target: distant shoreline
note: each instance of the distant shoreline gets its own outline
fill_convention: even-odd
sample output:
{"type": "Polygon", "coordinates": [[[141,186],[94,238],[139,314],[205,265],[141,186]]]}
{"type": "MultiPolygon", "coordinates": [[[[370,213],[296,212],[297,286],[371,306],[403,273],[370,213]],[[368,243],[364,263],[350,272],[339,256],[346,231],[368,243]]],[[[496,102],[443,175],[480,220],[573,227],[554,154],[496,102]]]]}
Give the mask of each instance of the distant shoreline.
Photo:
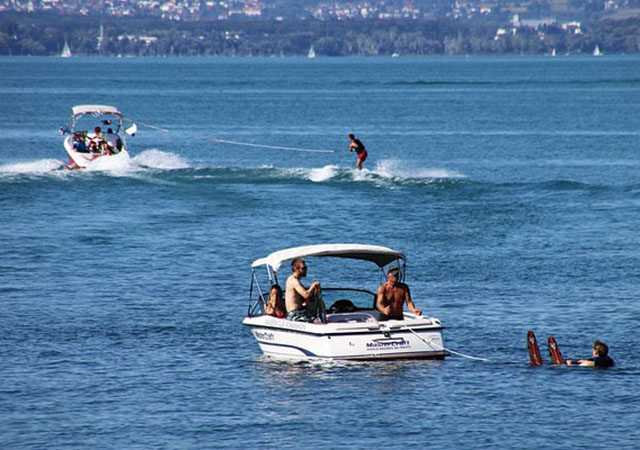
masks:
{"type": "Polygon", "coordinates": [[[51,15],[26,15],[6,14],[0,16],[0,55],[47,56],[60,55],[67,44],[72,56],[144,56],[165,57],[172,56],[195,57],[205,56],[244,57],[306,57],[312,47],[316,57],[384,56],[417,57],[427,56],[526,55],[572,56],[597,54],[616,55],[640,53],[640,19],[596,22],[569,27],[553,24],[536,28],[512,26],[508,23],[464,22],[448,19],[420,20],[319,21],[294,20],[285,22],[265,21],[172,22],[155,19],[124,19],[66,16],[58,16],[54,22],[51,15]]]}

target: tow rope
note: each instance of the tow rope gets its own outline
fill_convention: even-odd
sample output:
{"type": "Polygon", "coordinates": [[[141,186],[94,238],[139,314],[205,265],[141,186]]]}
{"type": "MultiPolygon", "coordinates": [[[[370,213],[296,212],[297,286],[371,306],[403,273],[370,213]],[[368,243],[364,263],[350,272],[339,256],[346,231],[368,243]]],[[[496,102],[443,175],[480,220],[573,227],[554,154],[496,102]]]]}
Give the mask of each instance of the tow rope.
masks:
{"type": "Polygon", "coordinates": [[[407,329],[415,335],[426,344],[432,347],[435,347],[440,350],[446,351],[452,354],[468,359],[476,360],[481,361],[487,362],[492,360],[486,358],[476,357],[451,350],[437,344],[433,342],[429,342],[424,339],[411,328],[405,325],[406,330],[407,329]]]}
{"type": "Polygon", "coordinates": [[[348,150],[341,150],[319,149],[299,148],[267,145],[235,141],[213,138],[205,138],[205,140],[215,142],[234,145],[263,148],[283,150],[292,151],[307,152],[324,153],[331,153],[348,152],[348,150]]]}

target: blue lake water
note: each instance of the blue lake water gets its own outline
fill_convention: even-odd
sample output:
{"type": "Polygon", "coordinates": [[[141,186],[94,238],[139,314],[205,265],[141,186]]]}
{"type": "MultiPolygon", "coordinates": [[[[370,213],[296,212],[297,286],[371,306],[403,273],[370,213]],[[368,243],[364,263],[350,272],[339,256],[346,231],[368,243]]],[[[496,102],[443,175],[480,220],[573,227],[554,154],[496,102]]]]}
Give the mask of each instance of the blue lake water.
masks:
{"type": "MultiPolygon", "coordinates": [[[[640,280],[640,59],[636,57],[570,58],[190,59],[4,58],[0,58],[0,446],[4,449],[299,448],[592,448],[636,448],[640,433],[640,353],[638,343],[640,280]],[[293,363],[266,359],[241,321],[247,311],[251,261],[291,246],[333,242],[372,243],[403,251],[408,255],[408,279],[416,305],[444,322],[446,347],[492,361],[482,362],[455,356],[439,362],[293,363]],[[100,171],[65,171],[60,124],[67,124],[71,106],[84,103],[114,104],[132,119],[169,129],[167,133],[142,127],[129,141],[132,163],[100,171]],[[528,365],[525,333],[535,329],[546,361],[546,336],[555,335],[565,356],[588,357],[594,339],[606,341],[618,366],[609,370],[528,365]],[[206,138],[303,149],[346,149],[350,131],[362,139],[370,152],[363,171],[355,172],[355,154],[301,152],[215,143],[206,138]]],[[[369,289],[377,287],[378,275],[344,273],[347,278],[361,275],[369,289]]],[[[309,281],[328,278],[310,265],[309,281]]]]}

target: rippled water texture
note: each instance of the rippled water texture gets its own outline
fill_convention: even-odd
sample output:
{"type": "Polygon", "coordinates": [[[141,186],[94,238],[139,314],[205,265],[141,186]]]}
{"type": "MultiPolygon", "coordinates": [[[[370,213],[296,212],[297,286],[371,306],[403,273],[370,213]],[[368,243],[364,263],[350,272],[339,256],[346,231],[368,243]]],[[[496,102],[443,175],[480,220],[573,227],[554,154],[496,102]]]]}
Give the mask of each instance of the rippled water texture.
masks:
{"type": "MultiPolygon", "coordinates": [[[[596,58],[252,59],[109,59],[1,58],[0,63],[0,444],[3,449],[308,448],[328,449],[399,448],[637,448],[640,418],[638,348],[640,257],[639,59],[635,57],[596,58]],[[456,356],[438,362],[410,361],[365,363],[285,362],[266,359],[241,321],[247,310],[251,262],[277,249],[332,241],[387,245],[408,254],[408,279],[416,305],[445,324],[445,346],[468,355],[491,359],[487,363],[456,356]],[[114,104],[130,118],[170,130],[166,133],[142,126],[130,143],[131,162],[83,171],[67,172],[59,125],[67,123],[73,104],[114,104]],[[594,339],[606,341],[618,366],[609,370],[528,365],[525,333],[535,329],[547,363],[546,336],[555,335],[565,356],[588,357],[594,339]],[[346,151],[350,131],[362,139],[370,152],[364,171],[354,171],[355,156],[346,151]],[[208,138],[277,147],[284,149],[226,144],[208,138]],[[335,154],[292,150],[333,149],[335,154]]],[[[344,265],[337,274],[310,260],[308,282],[358,278],[366,288],[375,289],[380,277],[344,265]]]]}

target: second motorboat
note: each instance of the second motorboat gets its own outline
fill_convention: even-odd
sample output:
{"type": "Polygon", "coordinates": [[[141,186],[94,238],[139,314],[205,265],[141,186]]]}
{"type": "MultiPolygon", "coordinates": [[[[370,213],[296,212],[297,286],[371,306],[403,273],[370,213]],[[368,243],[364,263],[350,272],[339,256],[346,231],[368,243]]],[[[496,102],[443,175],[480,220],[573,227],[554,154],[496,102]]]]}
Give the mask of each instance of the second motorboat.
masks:
{"type": "Polygon", "coordinates": [[[376,280],[384,281],[385,267],[394,266],[399,268],[401,281],[406,276],[406,258],[404,254],[383,246],[355,244],[324,244],[299,247],[277,251],[253,262],[248,316],[242,321],[250,329],[264,354],[275,357],[344,360],[368,360],[408,358],[443,359],[450,354],[444,347],[442,334],[443,326],[437,318],[405,312],[402,320],[381,321],[379,312],[376,307],[376,293],[370,288],[376,280]],[[332,278],[322,281],[321,296],[327,308],[319,323],[298,322],[265,314],[271,286],[279,283],[278,272],[283,263],[298,258],[313,259],[338,258],[349,261],[355,260],[373,263],[379,270],[380,278],[370,275],[363,281],[356,281],[357,285],[347,285],[346,280],[355,280],[354,274],[360,274],[359,270],[334,269],[332,278]]]}

